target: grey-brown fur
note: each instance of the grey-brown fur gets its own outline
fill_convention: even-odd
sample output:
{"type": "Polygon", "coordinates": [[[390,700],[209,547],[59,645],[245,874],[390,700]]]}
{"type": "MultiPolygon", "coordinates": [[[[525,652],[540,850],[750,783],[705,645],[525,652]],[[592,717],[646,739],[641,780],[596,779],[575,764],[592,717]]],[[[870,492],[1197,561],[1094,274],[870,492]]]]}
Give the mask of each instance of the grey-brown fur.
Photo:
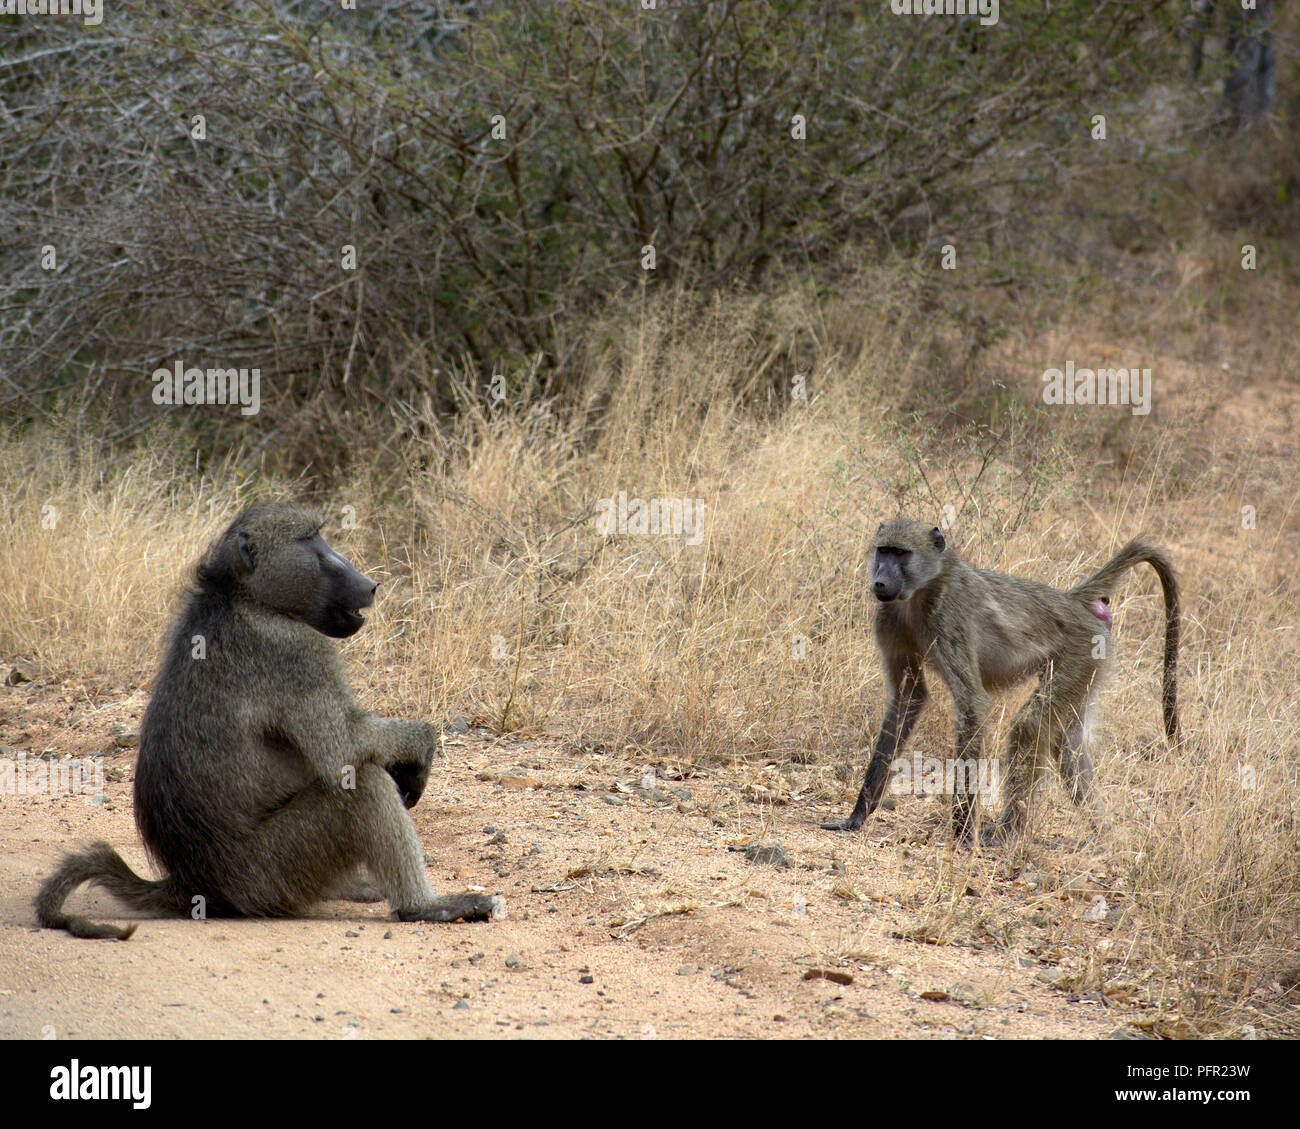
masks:
{"type": "MultiPolygon", "coordinates": [[[[1005,812],[985,837],[994,841],[1023,828],[1033,787],[1051,760],[1057,764],[1077,804],[1091,802],[1093,763],[1085,742],[1089,708],[1109,656],[1109,594],[1122,575],[1139,562],[1152,565],[1163,588],[1166,622],[1162,700],[1166,735],[1177,741],[1176,664],[1179,630],[1179,589],[1167,555],[1140,540],[1131,541],[1095,573],[1065,592],[1037,582],[971,567],[948,546],[940,530],[915,521],[900,519],[879,526],[872,552],[873,593],[879,601],[874,632],[887,679],[887,708],[855,808],[848,818],[823,824],[829,830],[856,830],[881,801],[891,763],[900,754],[928,698],[924,668],[938,672],[952,695],[956,717],[956,756],[961,762],[980,757],[990,692],[1006,689],[1035,676],[1040,685],[1015,717],[1008,743],[1008,785],[1005,812]],[[1102,657],[1094,657],[1097,636],[1102,636],[1102,657]]],[[[954,796],[954,834],[966,839],[974,832],[975,797],[960,792],[954,796]]]]}
{"type": "Polygon", "coordinates": [[[502,915],[500,897],[468,893],[437,898],[427,882],[421,846],[406,809],[420,798],[437,744],[438,733],[430,723],[379,718],[356,705],[332,638],[358,631],[376,588],[320,538],[321,516],[286,504],[261,504],[244,511],[207,552],[196,571],[196,583],[172,629],[142,726],[135,782],[135,816],[147,853],[164,876],[153,882],[137,876],[106,842],[66,858],[35,899],[39,924],[85,937],[128,937],[135,928],[100,925],[63,911],[64,899],[84,881],[102,886],[135,909],[163,915],[295,916],[325,897],[386,898],[402,920],[479,920],[502,915]],[[375,883],[358,881],[363,865],[375,883]]]}

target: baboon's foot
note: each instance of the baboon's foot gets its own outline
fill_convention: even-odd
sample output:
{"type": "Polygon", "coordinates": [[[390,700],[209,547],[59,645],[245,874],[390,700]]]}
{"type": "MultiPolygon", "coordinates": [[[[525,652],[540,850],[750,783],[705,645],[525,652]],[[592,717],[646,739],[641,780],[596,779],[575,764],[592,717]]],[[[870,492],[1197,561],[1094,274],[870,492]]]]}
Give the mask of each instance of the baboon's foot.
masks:
{"type": "Polygon", "coordinates": [[[436,897],[425,906],[415,910],[399,910],[397,916],[401,921],[451,922],[459,920],[469,921],[500,920],[506,916],[506,902],[502,896],[466,892],[468,893],[436,897]]]}
{"type": "Polygon", "coordinates": [[[854,814],[844,819],[827,821],[820,824],[820,828],[825,830],[845,832],[853,832],[859,830],[865,820],[865,815],[854,814]]]}

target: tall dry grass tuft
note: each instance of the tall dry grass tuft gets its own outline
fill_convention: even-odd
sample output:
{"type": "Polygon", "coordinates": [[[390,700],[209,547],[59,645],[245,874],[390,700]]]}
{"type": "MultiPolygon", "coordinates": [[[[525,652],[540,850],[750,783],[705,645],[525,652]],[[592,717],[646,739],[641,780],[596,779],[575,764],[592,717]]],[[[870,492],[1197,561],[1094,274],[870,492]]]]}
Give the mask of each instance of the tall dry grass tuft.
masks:
{"type": "Polygon", "coordinates": [[[131,461],[105,460],[90,450],[76,458],[47,435],[35,434],[0,442],[0,600],[0,655],[35,657],[50,674],[90,674],[142,682],[156,660],[161,628],[202,546],[241,504],[242,489],[196,475],[163,446],[142,448],[131,461]]]}
{"type": "MultiPolygon", "coordinates": [[[[1132,890],[1144,905],[1150,949],[1164,958],[1160,976],[1188,1016],[1223,1016],[1225,1000],[1250,1001],[1255,992],[1267,1001],[1273,981],[1293,982],[1300,974],[1295,937],[1300,903],[1300,795],[1297,791],[1297,736],[1300,732],[1296,651],[1282,643],[1296,623],[1296,598],[1264,591],[1264,570],[1250,554],[1227,552],[1213,571],[1192,571],[1184,578],[1193,597],[1183,658],[1184,743],[1178,748],[1135,739],[1112,751],[1105,764],[1105,782],[1117,847],[1125,861],[1132,890]]],[[[1111,714],[1122,716],[1131,693],[1126,685],[1114,693],[1111,714]]]]}

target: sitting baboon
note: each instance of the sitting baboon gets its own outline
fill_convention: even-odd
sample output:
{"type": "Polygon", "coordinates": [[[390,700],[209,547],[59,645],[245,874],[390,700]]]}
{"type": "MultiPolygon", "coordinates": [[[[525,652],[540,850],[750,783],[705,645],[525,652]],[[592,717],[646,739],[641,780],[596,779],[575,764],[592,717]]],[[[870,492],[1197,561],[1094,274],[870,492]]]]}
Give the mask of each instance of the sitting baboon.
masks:
{"type": "Polygon", "coordinates": [[[134,796],[136,823],[150,857],[165,876],[155,882],[140,878],[106,842],[66,858],[36,897],[39,924],[68,930],[78,937],[129,937],[135,928],[96,924],[63,911],[64,899],[84,881],[100,885],[136,909],[167,915],[293,916],[327,896],[386,897],[399,919],[426,921],[480,920],[504,914],[501,897],[470,893],[436,897],[427,880],[420,842],[408,813],[424,790],[439,734],[430,723],[379,718],[356,705],[332,639],[349,637],[361,627],[377,588],[322,539],[320,515],[285,504],[258,504],[246,509],[208,550],[173,628],[141,727],[134,796]],[[360,866],[367,868],[378,889],[355,886],[360,866]]]}
{"type": "MultiPolygon", "coordinates": [[[[1177,740],[1176,660],[1179,632],[1179,589],[1167,555],[1139,540],[1131,541],[1095,573],[1067,591],[968,565],[947,545],[940,529],[902,518],[880,526],[873,543],[872,590],[878,601],[874,631],[886,676],[889,701],[857,802],[849,818],[822,824],[828,830],[857,830],[881,799],[890,767],[904,746],[928,698],[923,668],[928,665],[939,673],[952,695],[956,717],[956,762],[969,782],[981,751],[990,691],[1003,690],[1037,675],[1039,687],[1015,717],[1008,743],[1008,789],[1003,816],[981,838],[995,842],[1023,828],[1033,787],[1053,759],[1079,805],[1091,800],[1093,763],[1085,742],[1090,707],[1109,655],[1111,618],[1108,595],[1121,576],[1140,561],[1151,564],[1162,583],[1166,620],[1163,681],[1164,722],[1168,738],[1177,740]]],[[[973,789],[954,788],[954,835],[966,840],[973,834],[975,811],[973,789]]]]}

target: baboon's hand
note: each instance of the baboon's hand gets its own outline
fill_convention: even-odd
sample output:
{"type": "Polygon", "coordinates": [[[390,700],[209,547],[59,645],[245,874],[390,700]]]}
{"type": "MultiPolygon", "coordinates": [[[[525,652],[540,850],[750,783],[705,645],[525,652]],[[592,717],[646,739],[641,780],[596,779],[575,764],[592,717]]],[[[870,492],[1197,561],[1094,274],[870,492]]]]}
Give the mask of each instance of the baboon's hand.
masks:
{"type": "Polygon", "coordinates": [[[398,910],[398,918],[403,921],[451,922],[462,919],[466,921],[499,920],[505,917],[506,905],[503,896],[481,893],[465,892],[467,893],[436,897],[426,906],[416,910],[398,910]]]}
{"type": "Polygon", "coordinates": [[[408,762],[390,766],[387,770],[395,782],[405,807],[411,809],[417,804],[426,787],[429,774],[428,762],[423,765],[408,762]]]}
{"type": "Polygon", "coordinates": [[[440,734],[436,727],[424,721],[398,722],[402,729],[402,738],[396,760],[386,768],[396,783],[405,805],[408,809],[414,807],[421,797],[426,786],[431,764],[440,747],[440,734]]]}

